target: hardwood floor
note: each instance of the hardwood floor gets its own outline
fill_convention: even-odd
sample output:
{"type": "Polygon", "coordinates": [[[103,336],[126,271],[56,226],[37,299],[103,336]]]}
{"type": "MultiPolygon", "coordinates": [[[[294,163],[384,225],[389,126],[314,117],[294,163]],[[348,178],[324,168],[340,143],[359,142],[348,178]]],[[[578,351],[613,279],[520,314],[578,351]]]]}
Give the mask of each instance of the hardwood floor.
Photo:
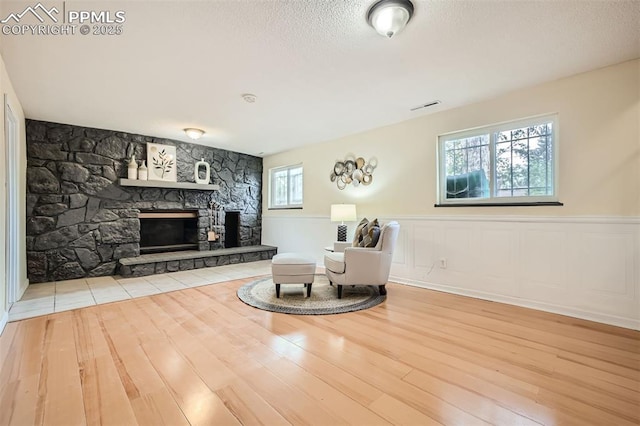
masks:
{"type": "Polygon", "coordinates": [[[638,425],[640,421],[640,332],[516,307],[395,284],[388,285],[388,301],[369,310],[332,316],[295,316],[271,313],[249,307],[237,299],[235,292],[247,279],[229,282],[96,306],[10,323],[0,338],[0,425],[141,424],[145,425],[310,424],[520,425],[538,424],[597,425],[638,425]]]}

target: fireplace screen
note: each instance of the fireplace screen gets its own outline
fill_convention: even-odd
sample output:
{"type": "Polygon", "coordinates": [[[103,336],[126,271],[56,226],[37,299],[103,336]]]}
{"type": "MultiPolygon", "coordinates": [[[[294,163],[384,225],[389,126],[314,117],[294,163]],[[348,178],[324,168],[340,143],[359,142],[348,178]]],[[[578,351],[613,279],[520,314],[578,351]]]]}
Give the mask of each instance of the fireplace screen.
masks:
{"type": "Polygon", "coordinates": [[[167,252],[186,250],[198,250],[198,215],[196,211],[154,211],[152,212],[141,212],[139,216],[140,224],[140,254],[167,252]]]}

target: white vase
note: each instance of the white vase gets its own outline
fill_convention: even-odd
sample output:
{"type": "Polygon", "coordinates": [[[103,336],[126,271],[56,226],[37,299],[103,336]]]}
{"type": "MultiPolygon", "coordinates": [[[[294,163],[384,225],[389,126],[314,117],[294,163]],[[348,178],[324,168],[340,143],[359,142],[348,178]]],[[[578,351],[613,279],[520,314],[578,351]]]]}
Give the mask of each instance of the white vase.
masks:
{"type": "Polygon", "coordinates": [[[128,179],[133,180],[137,180],[138,171],[138,167],[135,159],[135,155],[132,155],[132,156],[128,165],[128,179]]]}
{"type": "Polygon", "coordinates": [[[142,160],[142,162],[139,168],[138,169],[138,179],[141,180],[147,180],[148,178],[148,170],[145,163],[146,163],[146,160],[142,160]]]}
{"type": "Polygon", "coordinates": [[[200,161],[196,162],[195,165],[194,174],[195,182],[198,184],[209,184],[210,180],[210,167],[209,163],[205,162],[203,157],[200,161]],[[199,170],[201,166],[205,166],[205,178],[200,180],[199,175],[199,170]]]}

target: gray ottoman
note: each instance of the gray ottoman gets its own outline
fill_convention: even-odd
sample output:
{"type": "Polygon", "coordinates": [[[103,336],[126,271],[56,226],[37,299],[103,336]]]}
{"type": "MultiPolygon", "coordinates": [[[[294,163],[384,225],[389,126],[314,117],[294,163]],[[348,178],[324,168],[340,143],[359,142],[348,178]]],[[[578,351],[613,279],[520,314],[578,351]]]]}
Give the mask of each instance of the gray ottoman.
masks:
{"type": "Polygon", "coordinates": [[[307,297],[310,297],[316,266],[315,259],[294,253],[283,253],[275,255],[272,259],[272,273],[273,281],[276,286],[276,295],[279,299],[281,284],[305,284],[307,291],[307,297]]]}

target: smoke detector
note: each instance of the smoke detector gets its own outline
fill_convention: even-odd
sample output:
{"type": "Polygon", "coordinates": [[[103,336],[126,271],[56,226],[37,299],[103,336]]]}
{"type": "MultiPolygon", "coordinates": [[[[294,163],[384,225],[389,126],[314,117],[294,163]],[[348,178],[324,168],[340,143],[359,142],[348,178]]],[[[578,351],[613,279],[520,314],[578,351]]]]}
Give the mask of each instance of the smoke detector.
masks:
{"type": "Polygon", "coordinates": [[[255,103],[257,99],[256,95],[252,94],[243,94],[242,97],[247,103],[255,103]]]}

